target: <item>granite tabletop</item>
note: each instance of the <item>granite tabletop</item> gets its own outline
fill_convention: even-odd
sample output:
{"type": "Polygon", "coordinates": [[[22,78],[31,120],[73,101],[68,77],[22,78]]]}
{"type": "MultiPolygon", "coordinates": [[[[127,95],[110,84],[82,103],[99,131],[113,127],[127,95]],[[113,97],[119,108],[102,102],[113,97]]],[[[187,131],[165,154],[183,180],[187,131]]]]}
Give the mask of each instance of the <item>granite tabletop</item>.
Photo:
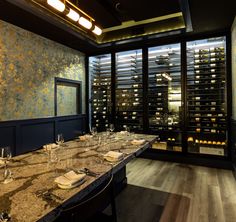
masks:
{"type": "Polygon", "coordinates": [[[100,133],[93,138],[83,141],[76,139],[65,143],[55,150],[57,162],[50,162],[48,152],[43,149],[38,150],[12,158],[8,164],[9,168],[13,175],[14,180],[6,185],[1,182],[4,168],[0,166],[0,212],[7,212],[11,217],[11,221],[16,222],[20,222],[51,221],[59,211],[60,208],[68,204],[72,200],[77,201],[83,198],[105,180],[111,173],[115,173],[133,158],[138,155],[144,150],[150,146],[150,143],[154,142],[156,136],[152,135],[136,134],[125,135],[120,133],[115,133],[109,136],[100,133]],[[99,175],[95,177],[87,175],[84,183],[79,186],[72,189],[60,189],[54,181],[56,177],[64,174],[72,169],[75,170],[84,168],[85,167],[99,175]],[[111,150],[118,151],[124,153],[124,158],[120,161],[113,163],[104,160],[103,155],[111,150]],[[135,139],[144,139],[145,143],[141,145],[134,145],[130,142],[135,139]]]}

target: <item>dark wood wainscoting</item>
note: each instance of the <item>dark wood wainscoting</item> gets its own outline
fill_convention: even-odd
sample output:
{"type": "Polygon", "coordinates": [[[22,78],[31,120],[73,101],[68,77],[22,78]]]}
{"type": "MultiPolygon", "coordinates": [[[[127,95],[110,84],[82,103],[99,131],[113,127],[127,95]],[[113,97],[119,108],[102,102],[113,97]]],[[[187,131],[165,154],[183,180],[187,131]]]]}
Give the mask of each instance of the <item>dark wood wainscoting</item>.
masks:
{"type": "Polygon", "coordinates": [[[62,133],[64,137],[65,141],[72,139],[81,134],[86,130],[86,115],[75,115],[71,116],[51,117],[48,118],[32,119],[12,121],[8,121],[0,122],[0,146],[11,146],[13,150],[13,155],[17,155],[31,151],[39,148],[45,144],[54,142],[57,134],[62,133]]]}

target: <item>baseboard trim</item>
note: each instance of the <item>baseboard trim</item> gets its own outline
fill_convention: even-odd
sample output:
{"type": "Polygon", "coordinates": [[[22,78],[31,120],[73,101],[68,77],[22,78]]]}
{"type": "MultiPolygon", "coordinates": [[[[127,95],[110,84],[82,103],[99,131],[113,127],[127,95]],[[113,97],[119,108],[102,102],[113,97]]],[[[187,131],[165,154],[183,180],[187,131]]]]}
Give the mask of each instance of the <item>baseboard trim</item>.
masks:
{"type": "MultiPolygon", "coordinates": [[[[185,155],[180,153],[158,152],[154,152],[151,150],[146,150],[145,152],[140,155],[140,157],[148,159],[151,159],[165,161],[183,163],[195,165],[210,167],[233,170],[233,166],[231,161],[226,159],[216,158],[209,158],[195,155],[195,156],[185,154],[187,155],[185,155]]],[[[236,167],[235,169],[235,177],[236,175],[236,167]]]]}

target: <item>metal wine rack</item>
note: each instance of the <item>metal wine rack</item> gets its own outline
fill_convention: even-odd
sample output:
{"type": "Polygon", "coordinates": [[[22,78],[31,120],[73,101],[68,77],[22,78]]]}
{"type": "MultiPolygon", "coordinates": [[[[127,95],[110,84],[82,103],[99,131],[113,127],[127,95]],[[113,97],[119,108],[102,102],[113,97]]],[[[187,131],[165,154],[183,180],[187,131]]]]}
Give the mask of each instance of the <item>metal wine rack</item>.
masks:
{"type": "Polygon", "coordinates": [[[121,130],[127,126],[133,131],[142,131],[143,127],[143,84],[142,61],[142,50],[134,50],[132,51],[121,52],[116,54],[116,121],[117,129],[121,130]]]}
{"type": "Polygon", "coordinates": [[[157,133],[160,135],[161,147],[159,143],[159,147],[163,149],[175,151],[181,151],[181,118],[180,114],[181,110],[181,67],[180,44],[175,44],[171,45],[167,45],[149,48],[149,59],[148,57],[149,64],[148,99],[149,105],[149,128],[153,133],[157,133]]]}
{"type": "Polygon", "coordinates": [[[111,117],[111,56],[112,55],[109,54],[105,55],[101,55],[89,58],[89,66],[91,94],[90,93],[91,111],[91,122],[92,126],[97,127],[98,131],[102,131],[109,127],[109,125],[111,117]]]}
{"type": "Polygon", "coordinates": [[[225,37],[221,37],[215,38],[189,42],[187,44],[187,114],[188,128],[187,126],[188,134],[188,152],[218,155],[226,155],[226,145],[227,123],[226,119],[227,117],[226,98],[225,100],[226,92],[226,69],[225,46],[225,37]]]}

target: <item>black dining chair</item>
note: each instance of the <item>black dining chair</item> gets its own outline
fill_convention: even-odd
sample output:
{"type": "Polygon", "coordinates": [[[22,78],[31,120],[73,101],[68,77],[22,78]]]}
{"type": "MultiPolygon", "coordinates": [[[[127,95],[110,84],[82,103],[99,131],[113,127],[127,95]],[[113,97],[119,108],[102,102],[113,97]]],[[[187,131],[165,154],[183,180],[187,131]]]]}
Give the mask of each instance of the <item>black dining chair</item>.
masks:
{"type": "Polygon", "coordinates": [[[113,176],[111,176],[94,192],[87,198],[81,202],[64,209],[60,212],[59,217],[54,221],[57,222],[93,222],[97,221],[108,222],[116,222],[117,220],[115,201],[113,190],[113,176]],[[111,215],[108,215],[102,212],[103,210],[109,206],[110,204],[112,213],[111,215]]]}

